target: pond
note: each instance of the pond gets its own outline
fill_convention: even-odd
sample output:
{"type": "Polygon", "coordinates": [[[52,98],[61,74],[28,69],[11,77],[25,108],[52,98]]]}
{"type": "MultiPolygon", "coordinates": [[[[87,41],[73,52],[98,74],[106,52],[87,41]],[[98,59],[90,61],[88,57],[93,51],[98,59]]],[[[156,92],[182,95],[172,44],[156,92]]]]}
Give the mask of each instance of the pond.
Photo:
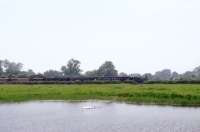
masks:
{"type": "Polygon", "coordinates": [[[44,132],[94,132],[125,132],[142,131],[146,132],[165,131],[193,131],[195,132],[200,131],[200,108],[190,107],[159,106],[155,105],[141,105],[122,103],[113,102],[105,101],[92,101],[80,102],[58,101],[36,101],[32,102],[18,103],[4,104],[0,104],[0,132],[44,132]],[[93,107],[97,107],[93,109],[82,109],[82,107],[88,105],[93,107]]]}

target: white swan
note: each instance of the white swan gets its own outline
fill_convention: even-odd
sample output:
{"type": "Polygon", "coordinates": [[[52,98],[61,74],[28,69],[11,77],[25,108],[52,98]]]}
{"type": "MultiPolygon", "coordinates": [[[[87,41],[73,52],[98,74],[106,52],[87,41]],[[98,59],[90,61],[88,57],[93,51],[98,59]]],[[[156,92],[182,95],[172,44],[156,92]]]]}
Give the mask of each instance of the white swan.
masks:
{"type": "Polygon", "coordinates": [[[86,106],[82,107],[82,109],[93,109],[93,107],[89,106],[86,106]]]}

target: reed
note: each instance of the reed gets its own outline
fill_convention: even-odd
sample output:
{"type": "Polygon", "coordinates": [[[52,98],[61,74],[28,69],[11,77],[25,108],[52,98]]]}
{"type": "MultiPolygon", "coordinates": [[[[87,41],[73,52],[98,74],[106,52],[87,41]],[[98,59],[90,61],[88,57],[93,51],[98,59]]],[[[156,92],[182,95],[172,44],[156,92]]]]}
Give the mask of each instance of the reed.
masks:
{"type": "Polygon", "coordinates": [[[121,101],[139,103],[173,105],[200,105],[200,85],[198,84],[145,84],[141,85],[123,84],[94,84],[86,85],[88,84],[76,85],[18,85],[0,85],[0,102],[19,102],[35,100],[104,100],[121,101]]]}

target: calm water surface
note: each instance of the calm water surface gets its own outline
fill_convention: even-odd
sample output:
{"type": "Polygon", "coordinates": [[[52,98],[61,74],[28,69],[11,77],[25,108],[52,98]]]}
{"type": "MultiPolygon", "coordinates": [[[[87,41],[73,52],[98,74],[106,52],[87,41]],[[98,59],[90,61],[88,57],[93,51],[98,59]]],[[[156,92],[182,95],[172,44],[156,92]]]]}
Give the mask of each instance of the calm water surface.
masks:
{"type": "Polygon", "coordinates": [[[0,104],[0,132],[133,132],[137,131],[152,132],[167,132],[171,131],[192,132],[200,132],[200,108],[188,107],[159,106],[149,105],[140,105],[121,103],[111,102],[89,101],[83,103],[81,102],[54,101],[44,101],[40,102],[38,101],[36,102],[17,103],[9,104],[0,104]],[[86,105],[95,106],[100,106],[103,108],[87,109],[82,110],[81,107],[86,105]]]}

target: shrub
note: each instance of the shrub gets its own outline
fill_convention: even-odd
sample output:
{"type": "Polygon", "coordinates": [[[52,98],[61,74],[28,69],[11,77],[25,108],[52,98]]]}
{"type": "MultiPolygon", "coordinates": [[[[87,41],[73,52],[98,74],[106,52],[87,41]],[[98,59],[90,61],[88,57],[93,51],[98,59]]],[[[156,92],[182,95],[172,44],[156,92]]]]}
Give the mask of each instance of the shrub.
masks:
{"type": "Polygon", "coordinates": [[[101,80],[99,84],[106,84],[106,81],[103,80],[102,82],[101,80]]]}
{"type": "Polygon", "coordinates": [[[91,84],[91,81],[87,80],[85,80],[81,83],[86,84],[91,84]]]}
{"type": "Polygon", "coordinates": [[[166,82],[169,84],[174,84],[176,82],[172,80],[170,80],[166,82]]]}
{"type": "Polygon", "coordinates": [[[102,84],[102,81],[98,80],[96,80],[91,82],[94,84],[102,84]]]}
{"type": "Polygon", "coordinates": [[[66,82],[66,84],[74,84],[74,82],[73,81],[70,81],[66,82]]]}
{"type": "Polygon", "coordinates": [[[131,80],[125,80],[125,83],[130,84],[137,84],[135,81],[131,80]]]}
{"type": "Polygon", "coordinates": [[[67,82],[65,81],[60,81],[60,84],[67,84],[67,82]]]}
{"type": "Polygon", "coordinates": [[[107,80],[103,81],[106,83],[104,84],[111,84],[111,81],[107,80]]]}
{"type": "Polygon", "coordinates": [[[114,84],[118,84],[123,83],[119,80],[113,80],[112,83],[114,84]]]}
{"type": "Polygon", "coordinates": [[[145,81],[144,84],[160,84],[164,83],[160,80],[147,80],[149,81],[145,81]]]}
{"type": "Polygon", "coordinates": [[[187,84],[189,82],[186,80],[177,80],[177,82],[176,80],[177,84],[187,84]]]}
{"type": "Polygon", "coordinates": [[[183,80],[162,80],[164,81],[158,80],[153,80],[145,81],[144,84],[200,84],[200,80],[185,80],[181,79],[183,80]]]}
{"type": "Polygon", "coordinates": [[[79,80],[77,80],[73,83],[77,84],[81,84],[82,82],[79,80]]]}

